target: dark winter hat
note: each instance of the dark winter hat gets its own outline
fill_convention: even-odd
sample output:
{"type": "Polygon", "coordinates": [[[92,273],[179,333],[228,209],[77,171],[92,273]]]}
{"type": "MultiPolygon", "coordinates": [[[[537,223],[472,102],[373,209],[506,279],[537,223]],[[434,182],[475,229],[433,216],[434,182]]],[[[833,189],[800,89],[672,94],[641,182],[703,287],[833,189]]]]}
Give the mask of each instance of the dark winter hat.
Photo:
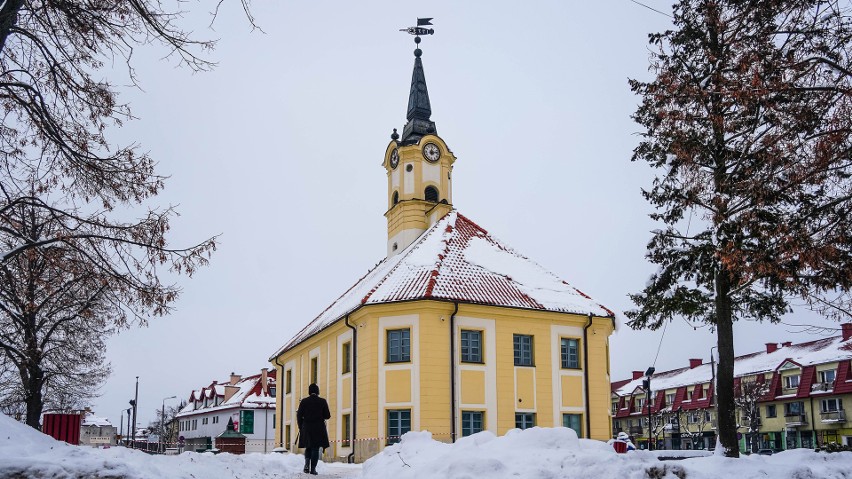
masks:
{"type": "Polygon", "coordinates": [[[309,385],[308,390],[309,394],[314,394],[319,395],[320,390],[319,389],[318,385],[313,383],[309,385]]]}

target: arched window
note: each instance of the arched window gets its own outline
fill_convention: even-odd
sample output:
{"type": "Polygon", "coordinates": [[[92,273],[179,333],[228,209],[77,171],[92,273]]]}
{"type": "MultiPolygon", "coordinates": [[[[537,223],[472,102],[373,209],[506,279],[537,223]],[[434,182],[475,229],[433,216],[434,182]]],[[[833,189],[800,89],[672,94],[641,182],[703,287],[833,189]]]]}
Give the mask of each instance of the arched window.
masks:
{"type": "Polygon", "coordinates": [[[395,205],[399,202],[399,196],[398,192],[395,191],[392,196],[392,204],[395,205]]]}
{"type": "Polygon", "coordinates": [[[438,191],[435,187],[431,186],[427,186],[425,189],[425,200],[431,202],[435,202],[437,203],[439,198],[438,191]]]}

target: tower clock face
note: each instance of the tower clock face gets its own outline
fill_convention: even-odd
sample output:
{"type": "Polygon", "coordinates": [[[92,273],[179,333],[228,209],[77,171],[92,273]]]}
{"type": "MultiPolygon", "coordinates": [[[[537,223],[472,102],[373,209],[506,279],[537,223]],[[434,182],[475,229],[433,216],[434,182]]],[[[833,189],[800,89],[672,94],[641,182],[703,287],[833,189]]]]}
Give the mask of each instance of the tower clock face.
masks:
{"type": "Polygon", "coordinates": [[[398,165],[399,161],[399,154],[397,149],[395,148],[392,152],[390,158],[390,165],[392,169],[396,169],[398,165]]]}
{"type": "Polygon", "coordinates": [[[438,161],[441,155],[439,147],[433,143],[427,143],[423,148],[423,153],[426,159],[431,162],[435,162],[438,161]]]}

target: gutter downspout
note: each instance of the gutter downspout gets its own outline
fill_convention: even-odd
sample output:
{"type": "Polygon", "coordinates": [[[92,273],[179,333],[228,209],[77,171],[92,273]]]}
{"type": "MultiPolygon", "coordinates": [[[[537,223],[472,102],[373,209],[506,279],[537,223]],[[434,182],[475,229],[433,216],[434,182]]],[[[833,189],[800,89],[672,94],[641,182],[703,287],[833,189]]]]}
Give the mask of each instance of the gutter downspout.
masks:
{"type": "Polygon", "coordinates": [[[590,415],[590,403],[589,380],[589,370],[588,347],[588,334],[587,332],[593,321],[593,317],[592,313],[588,313],[588,321],[583,330],[583,347],[584,369],[584,380],[585,386],[584,390],[585,394],[585,421],[586,425],[584,433],[585,438],[590,438],[590,428],[591,424],[590,415]]]}
{"type": "Polygon", "coordinates": [[[357,421],[357,380],[356,382],[357,376],[357,330],[355,326],[350,324],[349,321],[350,314],[346,314],[344,321],[346,326],[352,329],[353,335],[352,344],[353,342],[352,353],[352,409],[351,432],[352,436],[351,441],[352,447],[352,451],[347,457],[347,463],[354,463],[355,457],[356,431],[357,421]]]}
{"type": "Polygon", "coordinates": [[[450,374],[451,396],[451,442],[455,443],[456,437],[456,401],[455,378],[455,331],[454,320],[459,308],[459,303],[454,301],[454,310],[450,318],[450,374]]]}
{"type": "Polygon", "coordinates": [[[279,367],[281,372],[280,376],[276,378],[276,406],[280,397],[282,399],[281,403],[282,407],[281,414],[279,416],[279,422],[278,433],[280,437],[282,447],[289,451],[290,444],[284,445],[285,438],[284,435],[284,419],[285,413],[284,409],[283,395],[286,390],[286,384],[284,384],[284,379],[285,375],[284,366],[279,361],[280,356],[276,356],[274,363],[279,367]]]}

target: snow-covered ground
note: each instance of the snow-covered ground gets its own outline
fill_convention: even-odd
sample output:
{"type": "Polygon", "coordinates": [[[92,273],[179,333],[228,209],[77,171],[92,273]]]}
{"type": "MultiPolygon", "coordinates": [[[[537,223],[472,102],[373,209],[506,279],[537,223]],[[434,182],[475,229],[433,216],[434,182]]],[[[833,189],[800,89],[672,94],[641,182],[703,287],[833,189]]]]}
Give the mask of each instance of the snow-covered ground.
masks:
{"type": "MultiPolygon", "coordinates": [[[[461,439],[452,445],[434,441],[429,432],[407,433],[399,444],[389,447],[363,465],[319,464],[320,477],[386,479],[554,479],[558,478],[677,479],[848,479],[852,478],[852,453],[815,453],[809,450],[792,450],[769,456],[754,456],[732,459],[716,456],[691,458],[679,461],[659,461],[653,453],[642,451],[616,455],[611,447],[598,441],[579,440],[573,430],[562,428],[533,428],[522,431],[514,430],[501,437],[485,432],[461,439]]],[[[55,440],[0,414],[0,478],[30,478],[193,479],[272,479],[298,477],[310,477],[301,472],[304,462],[302,456],[287,454],[212,455],[187,452],[177,456],[151,456],[141,452],[117,447],[102,449],[71,446],[55,440]]]]}

